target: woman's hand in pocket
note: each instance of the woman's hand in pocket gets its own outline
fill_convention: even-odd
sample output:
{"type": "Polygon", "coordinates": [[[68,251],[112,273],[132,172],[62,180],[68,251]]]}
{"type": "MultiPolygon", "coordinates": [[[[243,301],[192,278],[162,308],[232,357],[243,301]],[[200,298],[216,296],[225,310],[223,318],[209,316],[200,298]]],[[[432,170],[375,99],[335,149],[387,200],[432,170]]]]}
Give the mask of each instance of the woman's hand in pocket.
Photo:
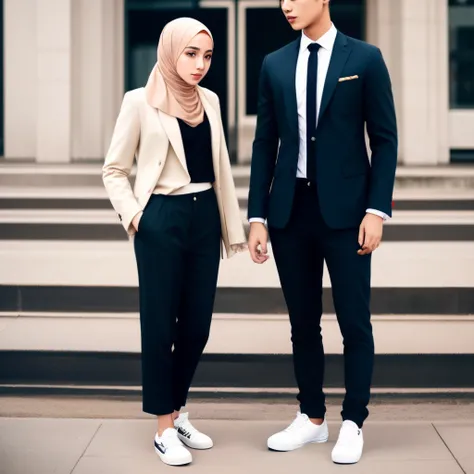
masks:
{"type": "Polygon", "coordinates": [[[137,214],[136,214],[132,221],[132,224],[136,231],[138,231],[139,225],[139,223],[143,214],[143,211],[141,211],[137,214]]]}

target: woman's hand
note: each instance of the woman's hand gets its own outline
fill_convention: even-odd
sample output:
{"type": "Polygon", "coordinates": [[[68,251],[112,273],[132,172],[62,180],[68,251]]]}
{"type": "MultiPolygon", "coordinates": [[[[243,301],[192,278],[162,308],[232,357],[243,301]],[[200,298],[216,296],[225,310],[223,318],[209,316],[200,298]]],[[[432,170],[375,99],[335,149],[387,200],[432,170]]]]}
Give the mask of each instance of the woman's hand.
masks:
{"type": "Polygon", "coordinates": [[[132,221],[132,225],[135,229],[135,231],[138,231],[139,223],[143,214],[143,211],[142,211],[135,215],[135,216],[132,221]]]}

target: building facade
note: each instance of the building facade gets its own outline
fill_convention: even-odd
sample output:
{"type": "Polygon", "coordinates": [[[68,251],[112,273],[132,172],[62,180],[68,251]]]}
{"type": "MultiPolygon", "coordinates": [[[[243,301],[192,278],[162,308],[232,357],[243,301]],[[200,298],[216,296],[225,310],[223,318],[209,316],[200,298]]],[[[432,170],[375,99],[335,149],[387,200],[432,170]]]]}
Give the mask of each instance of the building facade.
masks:
{"type": "MultiPolygon", "coordinates": [[[[201,20],[212,30],[215,40],[215,53],[211,71],[203,84],[220,95],[229,147],[234,163],[245,164],[250,161],[252,140],[255,129],[258,75],[264,55],[297,37],[280,12],[277,0],[4,0],[2,11],[3,63],[2,130],[3,156],[10,161],[57,162],[101,161],[106,153],[124,92],[144,85],[156,58],[156,45],[162,28],[168,21],[179,16],[192,16],[201,20]]],[[[474,161],[474,0],[334,0],[332,7],[333,21],[342,32],[380,46],[390,71],[396,103],[400,136],[399,163],[406,165],[442,165],[459,161],[474,161]]]]}

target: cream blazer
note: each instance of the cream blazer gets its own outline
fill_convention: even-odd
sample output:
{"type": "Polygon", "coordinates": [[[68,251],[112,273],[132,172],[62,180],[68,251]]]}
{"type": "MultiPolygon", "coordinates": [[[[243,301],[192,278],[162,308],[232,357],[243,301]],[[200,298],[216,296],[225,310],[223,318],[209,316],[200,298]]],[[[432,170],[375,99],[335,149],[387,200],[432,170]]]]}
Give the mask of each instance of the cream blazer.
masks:
{"type": "MultiPolygon", "coordinates": [[[[131,223],[136,214],[144,209],[156,186],[160,184],[160,192],[168,194],[190,183],[190,176],[187,169],[185,154],[178,122],[176,118],[154,108],[147,103],[144,87],[127,92],[124,97],[103,168],[103,181],[110,200],[130,238],[134,236],[135,230],[131,223]],[[128,178],[135,160],[137,167],[135,183],[133,189],[128,178]],[[167,184],[163,187],[161,181],[167,184]]],[[[213,166],[215,177],[214,187],[220,212],[222,241],[228,258],[244,247],[246,240],[225,139],[218,96],[208,89],[197,87],[210,124],[212,141],[213,166]]]]}

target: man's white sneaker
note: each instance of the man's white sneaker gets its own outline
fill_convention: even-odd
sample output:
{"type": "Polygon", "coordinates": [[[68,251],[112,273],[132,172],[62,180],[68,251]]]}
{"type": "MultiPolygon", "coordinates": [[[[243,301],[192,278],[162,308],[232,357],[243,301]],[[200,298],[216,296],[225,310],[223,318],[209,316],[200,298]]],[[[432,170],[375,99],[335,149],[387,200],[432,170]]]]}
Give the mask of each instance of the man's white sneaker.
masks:
{"type": "Polygon", "coordinates": [[[306,414],[301,414],[299,411],[295,419],[286,429],[271,436],[268,440],[267,444],[269,449],[276,451],[291,451],[299,448],[308,443],[325,443],[328,439],[328,426],[326,420],[320,425],[316,425],[312,423],[306,414]]]}
{"type": "Polygon", "coordinates": [[[154,443],[155,450],[163,462],[168,465],[175,466],[190,464],[192,461],[192,455],[179,440],[176,429],[168,428],[163,433],[160,438],[157,433],[155,436],[154,443]]]}
{"type": "Polygon", "coordinates": [[[354,464],[358,462],[362,455],[364,441],[362,431],[357,424],[349,420],[345,420],[342,425],[337,442],[332,451],[332,459],[334,463],[341,464],[354,464]]]}
{"type": "Polygon", "coordinates": [[[203,450],[209,449],[213,447],[213,443],[212,439],[208,436],[198,431],[190,422],[188,413],[182,413],[174,422],[175,427],[177,431],[179,439],[190,448],[198,449],[203,450]]]}

